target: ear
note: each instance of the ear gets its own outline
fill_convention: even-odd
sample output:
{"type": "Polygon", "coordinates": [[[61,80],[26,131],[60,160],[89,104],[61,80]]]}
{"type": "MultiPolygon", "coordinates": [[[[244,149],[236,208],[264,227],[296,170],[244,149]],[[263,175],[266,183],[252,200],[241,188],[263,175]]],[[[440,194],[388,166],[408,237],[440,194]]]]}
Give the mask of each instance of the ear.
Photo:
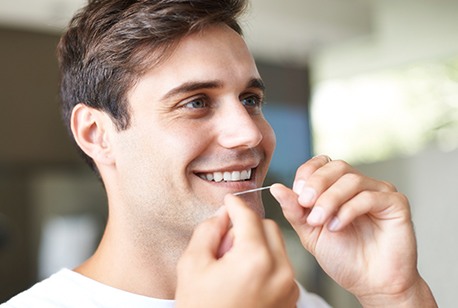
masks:
{"type": "Polygon", "coordinates": [[[115,163],[110,142],[110,135],[114,130],[114,126],[108,115],[104,112],[81,103],[73,107],[71,119],[71,129],[75,140],[78,145],[85,154],[92,158],[97,165],[104,164],[106,165],[115,163]]]}

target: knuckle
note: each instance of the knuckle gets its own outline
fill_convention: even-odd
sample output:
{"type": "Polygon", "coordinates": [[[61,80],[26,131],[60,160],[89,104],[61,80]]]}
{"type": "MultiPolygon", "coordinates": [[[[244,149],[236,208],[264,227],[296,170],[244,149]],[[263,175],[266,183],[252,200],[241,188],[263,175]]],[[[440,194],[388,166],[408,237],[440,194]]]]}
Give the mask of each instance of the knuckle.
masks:
{"type": "Polygon", "coordinates": [[[332,164],[333,168],[337,169],[338,170],[343,171],[349,169],[350,165],[346,162],[342,160],[335,160],[329,163],[332,164]]]}
{"type": "Polygon", "coordinates": [[[397,189],[395,185],[387,181],[381,181],[381,183],[383,187],[383,191],[392,192],[397,192],[397,189]]]}
{"type": "Polygon", "coordinates": [[[295,284],[295,279],[294,270],[293,270],[291,265],[289,264],[282,264],[282,266],[277,267],[275,270],[275,274],[271,282],[273,284],[273,288],[277,290],[290,290],[295,284]]]}
{"type": "Polygon", "coordinates": [[[360,174],[352,173],[346,173],[346,174],[342,176],[345,181],[352,184],[352,186],[358,187],[362,185],[363,184],[365,180],[360,174]]]}
{"type": "Polygon", "coordinates": [[[296,172],[296,178],[301,178],[305,176],[306,177],[311,174],[313,173],[313,172],[316,168],[315,166],[309,163],[302,164],[304,165],[299,166],[296,172]]]}
{"type": "Polygon", "coordinates": [[[296,176],[302,175],[307,174],[305,175],[311,174],[316,170],[323,166],[332,161],[329,157],[330,156],[322,155],[318,155],[314,157],[313,157],[309,160],[300,166],[297,170],[296,176]]]}
{"type": "Polygon", "coordinates": [[[265,246],[261,245],[253,246],[250,252],[248,253],[244,263],[244,270],[248,273],[256,273],[256,275],[265,276],[272,272],[274,268],[274,261],[272,256],[265,246]]]}
{"type": "Polygon", "coordinates": [[[281,280],[283,284],[288,284],[292,282],[290,281],[294,281],[295,277],[294,271],[292,267],[290,266],[284,266],[280,272],[280,274],[281,280]]]}
{"type": "Polygon", "coordinates": [[[398,203],[405,205],[407,207],[409,207],[409,200],[407,196],[402,193],[398,192],[395,192],[394,194],[396,200],[397,198],[398,203]]]}
{"type": "Polygon", "coordinates": [[[308,184],[309,186],[313,187],[319,191],[320,191],[325,187],[327,186],[328,179],[326,175],[320,174],[315,174],[309,179],[308,184]]]}
{"type": "Polygon", "coordinates": [[[271,271],[273,266],[273,262],[271,257],[269,253],[264,249],[259,249],[257,255],[256,253],[253,257],[254,269],[257,272],[269,272],[271,271]]]}
{"type": "Polygon", "coordinates": [[[331,162],[332,160],[329,156],[324,154],[319,154],[321,155],[318,155],[312,158],[312,160],[313,160],[320,164],[325,164],[331,162]]]}
{"type": "Polygon", "coordinates": [[[299,174],[309,169],[310,168],[307,163],[305,163],[301,165],[297,168],[297,173],[299,174]]]}
{"type": "Polygon", "coordinates": [[[359,195],[363,203],[374,204],[378,202],[378,197],[376,193],[374,192],[365,190],[365,191],[360,192],[359,195]]]}

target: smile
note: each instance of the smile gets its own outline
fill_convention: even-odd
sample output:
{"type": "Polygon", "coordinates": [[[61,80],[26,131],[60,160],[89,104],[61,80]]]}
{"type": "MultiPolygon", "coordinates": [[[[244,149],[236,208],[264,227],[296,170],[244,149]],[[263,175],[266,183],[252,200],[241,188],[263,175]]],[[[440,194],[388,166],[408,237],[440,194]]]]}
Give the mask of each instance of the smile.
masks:
{"type": "Polygon", "coordinates": [[[215,172],[198,174],[199,177],[203,179],[208,181],[221,182],[223,181],[228,182],[243,181],[251,179],[252,169],[245,169],[247,170],[233,171],[227,171],[215,172]]]}

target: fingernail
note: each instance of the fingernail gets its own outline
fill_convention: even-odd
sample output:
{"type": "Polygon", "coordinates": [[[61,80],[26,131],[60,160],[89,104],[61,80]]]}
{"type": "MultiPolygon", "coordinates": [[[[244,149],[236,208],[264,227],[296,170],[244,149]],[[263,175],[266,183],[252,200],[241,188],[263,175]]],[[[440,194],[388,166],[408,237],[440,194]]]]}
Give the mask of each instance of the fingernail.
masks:
{"type": "Polygon", "coordinates": [[[324,212],[323,208],[319,207],[320,206],[315,206],[312,210],[307,219],[307,222],[310,224],[314,225],[318,225],[323,223],[324,216],[324,212]]]}
{"type": "Polygon", "coordinates": [[[298,180],[294,182],[293,187],[293,191],[298,195],[300,195],[305,185],[305,181],[303,180],[298,180]]]}
{"type": "Polygon", "coordinates": [[[337,231],[340,225],[340,221],[338,217],[334,216],[336,217],[333,217],[331,221],[330,221],[328,225],[328,229],[331,231],[337,231]]]}
{"type": "Polygon", "coordinates": [[[306,187],[302,189],[302,191],[299,196],[298,200],[301,205],[307,205],[312,202],[312,201],[315,197],[316,193],[314,189],[309,187],[306,187]]]}

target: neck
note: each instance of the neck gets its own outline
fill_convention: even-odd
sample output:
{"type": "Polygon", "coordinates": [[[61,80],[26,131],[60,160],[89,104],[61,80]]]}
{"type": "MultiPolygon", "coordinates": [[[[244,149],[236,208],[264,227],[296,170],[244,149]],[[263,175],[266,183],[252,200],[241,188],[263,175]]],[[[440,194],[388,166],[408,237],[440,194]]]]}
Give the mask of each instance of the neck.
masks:
{"type": "Polygon", "coordinates": [[[102,283],[125,291],[150,297],[165,299],[174,299],[176,284],[176,267],[178,260],[190,239],[185,237],[178,238],[175,234],[163,234],[156,229],[151,237],[151,230],[134,230],[130,227],[120,228],[118,224],[116,228],[109,222],[99,246],[93,256],[76,269],[77,272],[102,283]]]}

